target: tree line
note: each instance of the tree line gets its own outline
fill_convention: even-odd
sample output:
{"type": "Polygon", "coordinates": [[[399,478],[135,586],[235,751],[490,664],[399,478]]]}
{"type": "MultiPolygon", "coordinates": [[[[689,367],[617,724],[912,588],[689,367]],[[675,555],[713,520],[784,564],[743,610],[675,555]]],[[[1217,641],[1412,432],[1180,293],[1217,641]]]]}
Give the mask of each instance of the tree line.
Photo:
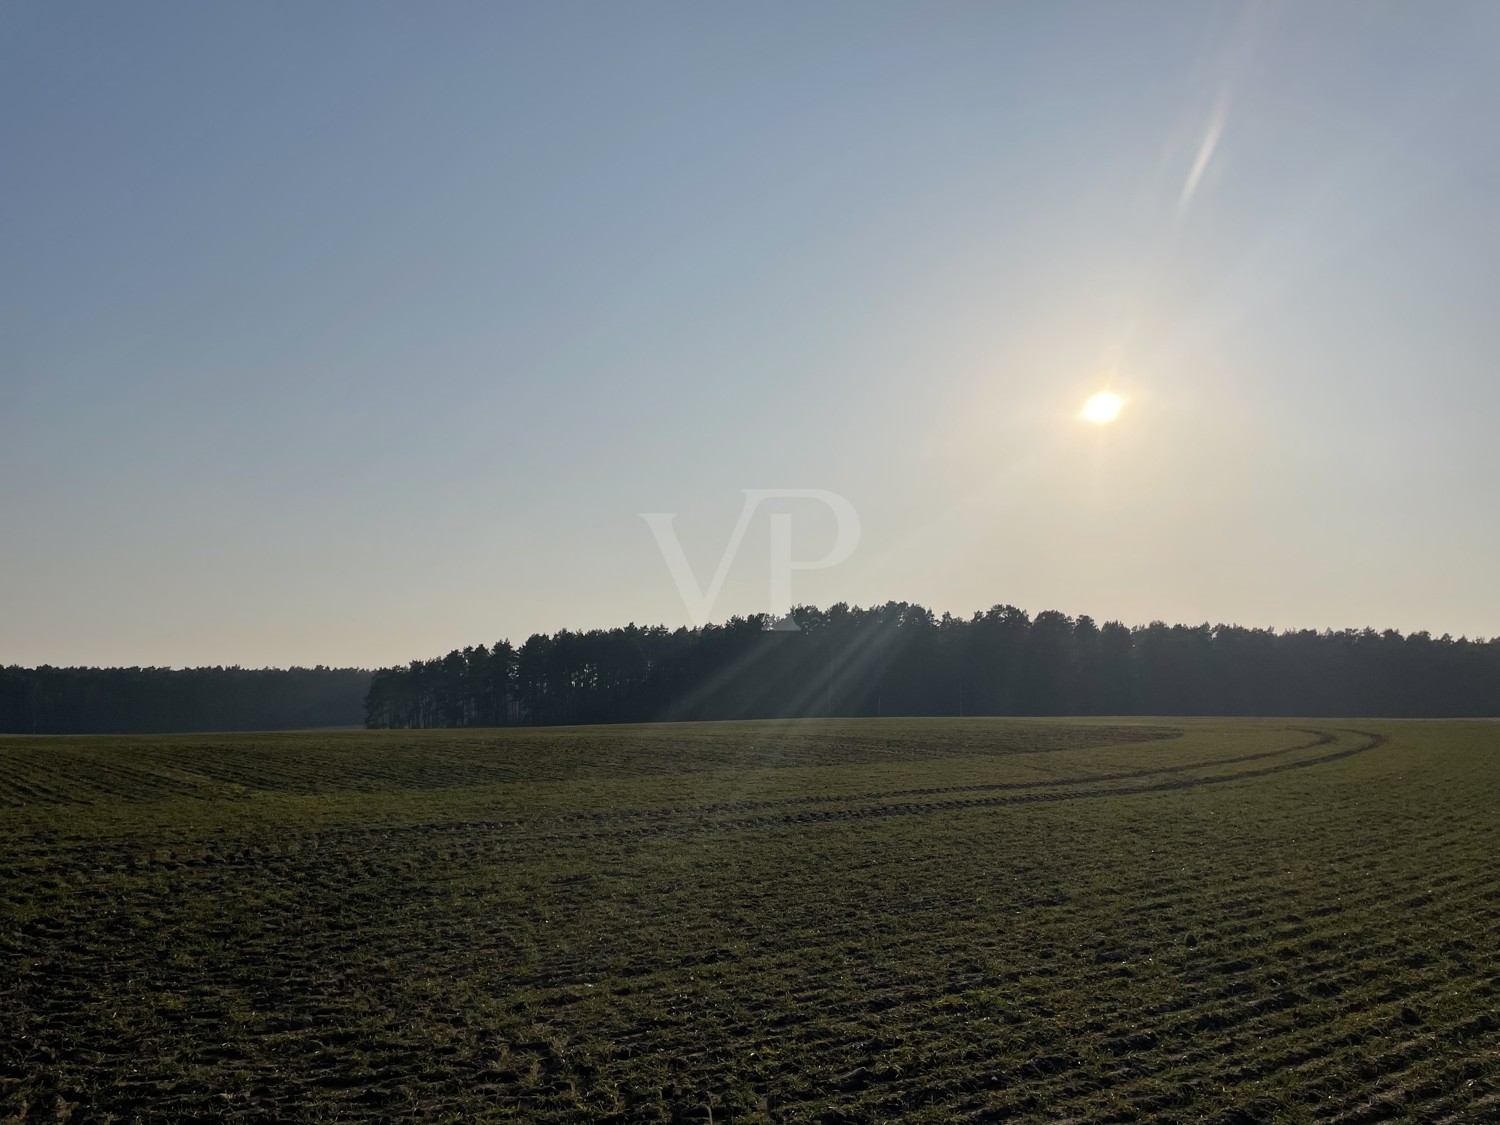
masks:
{"type": "Polygon", "coordinates": [[[186,731],[242,731],[361,725],[364,715],[363,704],[371,683],[370,671],[347,668],[244,669],[237,667],[170,668],[0,667],[0,733],[152,733],[186,731]]]}
{"type": "Polygon", "coordinates": [[[1034,616],[1004,604],[962,619],[901,601],[874,607],[799,607],[783,622],[758,614],[700,628],[639,627],[535,634],[517,649],[505,640],[374,673],[365,702],[365,723],[372,728],[488,726],[832,716],[935,715],[1310,715],[1421,717],[1500,715],[1500,642],[1388,630],[1278,631],[1229,625],[1126,625],[1047,611],[1034,616]]]}

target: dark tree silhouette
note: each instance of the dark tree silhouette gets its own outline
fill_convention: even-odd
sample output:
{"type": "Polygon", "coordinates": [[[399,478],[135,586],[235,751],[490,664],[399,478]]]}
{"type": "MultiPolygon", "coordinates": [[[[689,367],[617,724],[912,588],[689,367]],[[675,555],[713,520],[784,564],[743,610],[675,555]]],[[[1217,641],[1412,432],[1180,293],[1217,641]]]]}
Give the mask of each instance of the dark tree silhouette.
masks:
{"type": "Polygon", "coordinates": [[[997,605],[966,620],[893,601],[877,607],[799,607],[790,614],[797,629],[777,628],[760,614],[698,629],[643,627],[532,635],[518,650],[503,642],[375,673],[366,703],[366,722],[375,727],[523,725],[783,717],[911,715],[1251,715],[1500,716],[1500,642],[1369,630],[1279,632],[1228,625],[1125,625],[1047,611],[1032,617],[1012,605],[997,605]]]}
{"type": "Polygon", "coordinates": [[[759,614],[697,629],[638,627],[534,635],[518,648],[503,640],[372,673],[354,669],[0,668],[0,733],[80,733],[282,729],[360,724],[375,728],[459,727],[817,716],[946,715],[1320,715],[1437,717],[1500,715],[1500,642],[1366,630],[1280,632],[1229,625],[1125,625],[998,605],[964,620],[904,602],[872,607],[797,607],[789,630],[759,614]]]}
{"type": "Polygon", "coordinates": [[[370,714],[361,708],[372,684],[371,672],[357,669],[305,668],[251,670],[232,666],[176,670],[161,668],[24,668],[0,667],[0,733],[147,733],[185,731],[240,731],[357,725],[370,714]]]}

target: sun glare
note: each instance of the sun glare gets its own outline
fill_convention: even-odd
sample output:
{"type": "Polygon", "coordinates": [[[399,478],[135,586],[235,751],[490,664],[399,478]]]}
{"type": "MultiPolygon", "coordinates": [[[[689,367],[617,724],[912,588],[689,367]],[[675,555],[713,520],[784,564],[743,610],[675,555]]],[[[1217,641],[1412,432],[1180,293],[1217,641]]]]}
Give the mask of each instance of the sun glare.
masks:
{"type": "Polygon", "coordinates": [[[1102,391],[1092,396],[1084,406],[1083,417],[1090,422],[1101,425],[1114,421],[1120,413],[1123,401],[1119,396],[1107,391],[1102,391]]]}

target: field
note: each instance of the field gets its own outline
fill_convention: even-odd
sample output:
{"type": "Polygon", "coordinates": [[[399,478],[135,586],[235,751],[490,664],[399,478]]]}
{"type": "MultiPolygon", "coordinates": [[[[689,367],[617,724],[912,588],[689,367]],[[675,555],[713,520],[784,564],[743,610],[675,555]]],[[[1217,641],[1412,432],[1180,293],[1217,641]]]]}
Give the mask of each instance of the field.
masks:
{"type": "Polygon", "coordinates": [[[0,739],[0,1121],[1022,1122],[1468,1122],[1500,1118],[1500,724],[1366,721],[1026,721],[974,719],[825,721],[503,731],[0,739]]]}

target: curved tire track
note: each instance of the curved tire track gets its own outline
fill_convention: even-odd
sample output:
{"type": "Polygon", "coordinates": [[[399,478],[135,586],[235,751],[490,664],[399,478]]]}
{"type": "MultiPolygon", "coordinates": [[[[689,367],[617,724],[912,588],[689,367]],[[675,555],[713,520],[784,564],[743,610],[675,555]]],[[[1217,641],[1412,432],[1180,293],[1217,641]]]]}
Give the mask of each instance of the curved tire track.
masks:
{"type": "MultiPolygon", "coordinates": [[[[793,824],[815,824],[1064,801],[1158,793],[1204,787],[1269,776],[1336,762],[1376,749],[1388,740],[1384,734],[1348,729],[1344,733],[1356,735],[1364,741],[1319,756],[1245,770],[1186,778],[1176,777],[1150,784],[1086,789],[1082,787],[1120,779],[1117,775],[1041,783],[1051,788],[1036,792],[893,804],[859,804],[843,808],[717,820],[705,818],[702,808],[678,813],[664,823],[576,832],[528,834],[524,837],[527,842],[579,841],[669,834],[675,832],[714,832],[747,830],[793,824]]],[[[1318,738],[1305,745],[1130,774],[1124,777],[1153,777],[1264,759],[1335,742],[1338,735],[1328,731],[1317,731],[1318,738]]],[[[885,793],[834,799],[855,802],[884,797],[885,793]]],[[[1021,787],[1035,783],[996,783],[1021,787]]]]}

